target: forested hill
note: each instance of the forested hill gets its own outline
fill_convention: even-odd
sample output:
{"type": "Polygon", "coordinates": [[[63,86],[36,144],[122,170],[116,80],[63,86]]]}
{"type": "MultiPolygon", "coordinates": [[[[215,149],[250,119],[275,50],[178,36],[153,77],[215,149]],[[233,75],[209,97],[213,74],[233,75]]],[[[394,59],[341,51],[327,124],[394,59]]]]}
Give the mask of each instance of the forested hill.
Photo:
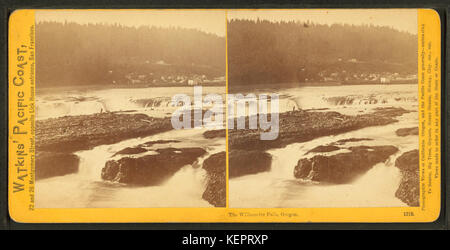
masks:
{"type": "Polygon", "coordinates": [[[229,81],[231,85],[260,83],[300,82],[306,79],[312,80],[320,78],[319,75],[341,74],[340,78],[350,75],[389,72],[401,74],[417,74],[417,36],[387,27],[370,26],[368,25],[358,26],[338,24],[330,25],[323,25],[306,22],[273,22],[262,20],[237,20],[228,21],[228,49],[229,81]]]}
{"type": "Polygon", "coordinates": [[[123,82],[127,74],[151,74],[155,77],[161,75],[184,75],[193,74],[204,75],[211,78],[225,75],[225,38],[193,29],[150,27],[132,27],[108,24],[87,24],[48,22],[41,22],[36,25],[36,75],[39,86],[60,86],[90,84],[109,84],[113,82],[123,82]]]}

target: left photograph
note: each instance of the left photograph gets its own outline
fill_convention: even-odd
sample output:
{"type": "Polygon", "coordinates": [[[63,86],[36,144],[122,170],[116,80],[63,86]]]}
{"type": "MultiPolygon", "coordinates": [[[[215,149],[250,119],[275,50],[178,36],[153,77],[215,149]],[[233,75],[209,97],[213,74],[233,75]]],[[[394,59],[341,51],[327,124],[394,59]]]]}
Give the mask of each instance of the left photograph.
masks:
{"type": "Polygon", "coordinates": [[[155,207],[226,207],[226,139],[224,118],[225,111],[221,101],[226,99],[226,19],[224,11],[180,10],[127,10],[95,11],[42,10],[36,12],[36,62],[35,181],[35,208],[102,208],[155,207]]]}

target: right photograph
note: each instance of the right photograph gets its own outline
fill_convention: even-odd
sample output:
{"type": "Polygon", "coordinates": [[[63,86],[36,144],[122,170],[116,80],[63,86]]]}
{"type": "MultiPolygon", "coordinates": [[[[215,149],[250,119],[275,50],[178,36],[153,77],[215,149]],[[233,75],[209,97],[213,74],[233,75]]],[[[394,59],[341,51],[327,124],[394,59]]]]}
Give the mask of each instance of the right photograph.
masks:
{"type": "Polygon", "coordinates": [[[228,75],[228,171],[229,181],[228,206],[233,208],[391,207],[420,206],[419,169],[418,60],[417,10],[364,10],[350,9],[346,10],[230,10],[227,17],[228,75]]]}

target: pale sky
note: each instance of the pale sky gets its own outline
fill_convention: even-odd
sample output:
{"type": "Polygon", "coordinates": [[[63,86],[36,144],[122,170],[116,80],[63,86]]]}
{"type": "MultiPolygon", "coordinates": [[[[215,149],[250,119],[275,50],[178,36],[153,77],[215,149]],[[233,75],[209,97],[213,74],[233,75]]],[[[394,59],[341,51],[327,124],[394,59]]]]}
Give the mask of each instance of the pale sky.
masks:
{"type": "Polygon", "coordinates": [[[141,26],[176,27],[197,29],[208,33],[212,33],[221,36],[225,36],[226,19],[225,18],[225,11],[221,10],[136,10],[49,10],[36,11],[36,22],[46,21],[73,22],[82,24],[91,23],[103,23],[112,24],[116,23],[128,26],[141,26]]]}
{"type": "Polygon", "coordinates": [[[247,19],[256,20],[257,18],[272,21],[301,21],[301,22],[309,20],[315,23],[325,24],[329,25],[335,23],[353,24],[357,25],[366,24],[372,24],[378,26],[388,26],[401,31],[406,31],[412,34],[417,34],[417,10],[413,9],[354,9],[330,10],[322,9],[314,10],[308,9],[310,10],[228,10],[228,19],[247,19]]]}

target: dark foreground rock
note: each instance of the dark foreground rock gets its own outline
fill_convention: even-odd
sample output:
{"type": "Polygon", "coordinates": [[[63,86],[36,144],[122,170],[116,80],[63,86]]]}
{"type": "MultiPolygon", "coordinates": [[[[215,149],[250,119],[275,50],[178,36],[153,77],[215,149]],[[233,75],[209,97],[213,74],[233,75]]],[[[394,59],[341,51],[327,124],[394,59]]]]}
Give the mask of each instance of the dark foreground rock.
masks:
{"type": "Polygon", "coordinates": [[[418,127],[414,127],[410,128],[403,128],[396,130],[396,135],[398,136],[402,136],[402,137],[410,135],[417,135],[419,134],[419,130],[418,127]]]}
{"type": "Polygon", "coordinates": [[[419,162],[419,150],[413,150],[403,154],[396,159],[395,166],[399,168],[401,172],[402,178],[399,186],[395,194],[395,196],[410,206],[419,206],[420,192],[419,162]]]}
{"type": "Polygon", "coordinates": [[[159,154],[153,154],[135,158],[131,157],[124,157],[118,160],[110,160],[106,162],[101,174],[102,179],[122,183],[137,185],[158,185],[171,176],[181,168],[188,164],[193,164],[198,158],[207,152],[201,148],[163,148],[154,150],[159,154]]]}
{"type": "Polygon", "coordinates": [[[79,157],[71,153],[66,153],[44,152],[37,152],[35,159],[35,179],[38,180],[46,178],[71,174],[78,172],[79,166],[79,157]]]}
{"type": "Polygon", "coordinates": [[[376,164],[381,162],[385,162],[390,156],[399,150],[393,146],[358,146],[348,148],[351,152],[337,154],[329,156],[317,155],[309,159],[304,158],[299,160],[297,165],[294,170],[294,176],[298,178],[315,181],[340,184],[347,183],[357,176],[365,172],[371,168],[376,164]]]}
{"type": "Polygon", "coordinates": [[[216,207],[226,207],[226,152],[221,152],[212,155],[206,159],[203,163],[203,169],[205,169],[207,173],[207,179],[206,188],[202,196],[202,198],[210,203],[216,207]]]}
{"type": "Polygon", "coordinates": [[[69,116],[40,120],[36,121],[36,151],[71,152],[90,149],[98,145],[111,144],[127,139],[151,135],[171,130],[172,126],[169,118],[153,118],[143,114],[124,114],[112,113],[102,113],[90,115],[69,116]]]}
{"type": "Polygon", "coordinates": [[[254,174],[270,170],[271,168],[272,156],[268,153],[261,151],[252,151],[238,150],[234,150],[229,153],[229,178],[232,178],[250,174],[254,174]]]}

